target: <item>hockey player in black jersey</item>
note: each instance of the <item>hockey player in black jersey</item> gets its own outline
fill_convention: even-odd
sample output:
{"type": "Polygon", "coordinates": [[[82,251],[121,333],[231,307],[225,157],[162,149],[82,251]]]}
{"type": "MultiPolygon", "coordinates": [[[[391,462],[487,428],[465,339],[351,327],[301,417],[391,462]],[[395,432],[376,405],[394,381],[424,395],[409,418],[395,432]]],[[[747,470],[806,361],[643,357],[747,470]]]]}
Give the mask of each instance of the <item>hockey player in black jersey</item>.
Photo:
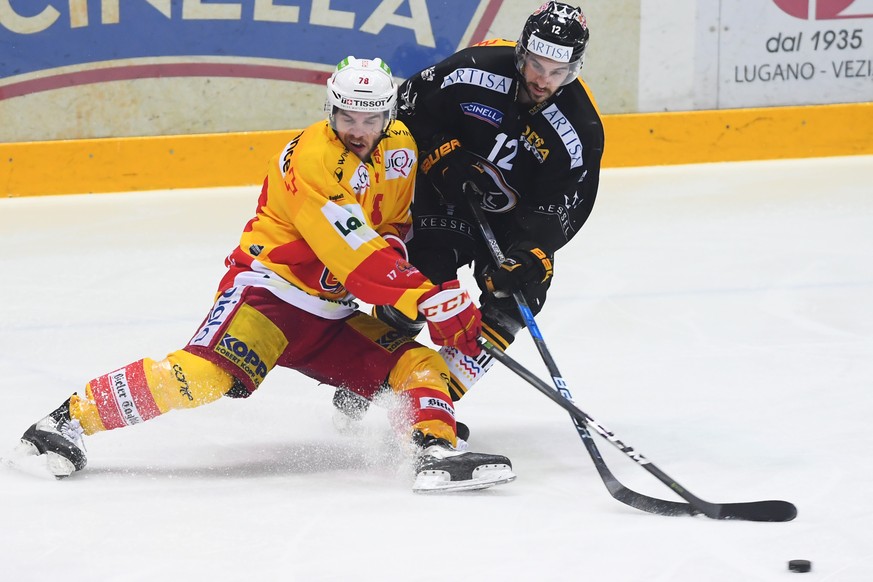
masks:
{"type": "MultiPolygon", "coordinates": [[[[409,127],[420,149],[420,167],[413,206],[413,235],[408,246],[411,261],[434,282],[456,279],[460,267],[471,263],[482,293],[483,335],[497,346],[506,349],[524,325],[511,293],[520,289],[535,314],[543,307],[554,270],[555,254],[576,235],[591,213],[597,192],[604,137],[600,116],[590,91],[578,75],[590,35],[582,9],[550,0],[528,17],[518,41],[488,40],[461,51],[411,77],[400,87],[400,117],[409,127]],[[470,209],[462,184],[472,180],[485,195],[479,201],[506,257],[504,264],[495,266],[470,209]]],[[[485,352],[475,359],[450,348],[440,350],[452,373],[450,393],[458,401],[494,363],[485,352]]],[[[377,317],[414,337],[424,322],[409,320],[390,307],[376,307],[377,317]]]]}

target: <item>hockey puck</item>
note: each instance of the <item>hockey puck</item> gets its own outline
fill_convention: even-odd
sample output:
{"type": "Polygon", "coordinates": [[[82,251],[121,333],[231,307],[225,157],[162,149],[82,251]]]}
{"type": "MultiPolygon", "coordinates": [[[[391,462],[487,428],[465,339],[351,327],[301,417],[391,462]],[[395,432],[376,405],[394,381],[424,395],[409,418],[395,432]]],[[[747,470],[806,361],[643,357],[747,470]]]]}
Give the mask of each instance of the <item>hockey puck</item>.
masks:
{"type": "Polygon", "coordinates": [[[808,560],[792,560],[788,562],[788,569],[793,572],[801,573],[805,573],[811,571],[811,562],[808,560]]]}

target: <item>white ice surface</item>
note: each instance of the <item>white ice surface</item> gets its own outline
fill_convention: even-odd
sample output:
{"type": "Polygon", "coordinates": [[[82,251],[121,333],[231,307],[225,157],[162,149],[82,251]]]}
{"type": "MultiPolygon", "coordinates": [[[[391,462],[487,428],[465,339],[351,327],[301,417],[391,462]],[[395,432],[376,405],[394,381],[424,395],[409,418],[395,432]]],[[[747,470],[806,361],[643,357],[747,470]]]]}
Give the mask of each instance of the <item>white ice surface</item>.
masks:
{"type": "MultiPolygon", "coordinates": [[[[516,482],[492,490],[451,496],[414,496],[407,461],[389,444],[386,412],[374,407],[357,437],[339,434],[332,426],[331,390],[287,369],[274,371],[253,397],[170,414],[139,426],[88,438],[88,469],[64,481],[42,480],[0,467],[0,571],[4,580],[76,581],[233,580],[497,581],[732,582],[778,581],[801,575],[805,581],[867,581],[873,574],[873,157],[605,170],[594,214],[572,245],[560,252],[550,302],[537,321],[578,405],[695,494],[710,501],[785,499],[798,504],[799,516],[793,523],[750,523],[653,516],[624,506],[609,497],[566,413],[500,365],[457,408],[472,430],[472,448],[509,455],[519,476],[516,482]],[[797,557],[814,561],[811,574],[790,574],[786,562],[797,557]]],[[[259,187],[13,199],[0,199],[0,455],[7,454],[27,427],[93,378],[144,356],[158,357],[185,344],[208,309],[226,256],[254,210],[259,187]]],[[[679,499],[650,475],[598,438],[609,466],[626,485],[648,494],[679,499]]],[[[509,354],[547,379],[533,342],[523,334],[509,354]]]]}

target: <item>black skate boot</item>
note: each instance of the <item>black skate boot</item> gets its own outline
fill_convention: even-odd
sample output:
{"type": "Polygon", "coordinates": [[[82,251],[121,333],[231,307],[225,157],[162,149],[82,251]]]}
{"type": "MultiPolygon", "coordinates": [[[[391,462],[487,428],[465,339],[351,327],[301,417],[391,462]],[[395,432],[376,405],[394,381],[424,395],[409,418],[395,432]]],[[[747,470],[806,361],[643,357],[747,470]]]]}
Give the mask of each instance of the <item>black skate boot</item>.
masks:
{"type": "Polygon", "coordinates": [[[343,388],[336,388],[332,401],[334,406],[333,421],[335,428],[342,433],[348,433],[354,430],[357,425],[365,417],[370,405],[370,401],[363,397],[358,395],[353,392],[343,388]]]}
{"type": "Polygon", "coordinates": [[[456,430],[457,444],[456,449],[460,451],[466,451],[469,447],[468,443],[470,434],[470,431],[467,425],[461,422],[456,422],[456,430]]]}
{"type": "Polygon", "coordinates": [[[457,450],[446,440],[416,431],[413,436],[413,441],[421,448],[415,465],[416,476],[413,491],[419,493],[477,490],[513,481],[517,477],[512,471],[511,462],[505,456],[457,450]]]}
{"type": "Polygon", "coordinates": [[[57,478],[63,478],[85,467],[87,462],[83,438],[83,430],[78,420],[71,420],[69,409],[69,399],[56,410],[27,429],[21,438],[21,444],[24,449],[29,449],[29,455],[45,455],[47,469],[57,478]]]}
{"type": "Polygon", "coordinates": [[[370,403],[367,399],[343,388],[337,388],[333,397],[333,404],[336,409],[351,419],[357,421],[362,419],[368,410],[370,403]]]}

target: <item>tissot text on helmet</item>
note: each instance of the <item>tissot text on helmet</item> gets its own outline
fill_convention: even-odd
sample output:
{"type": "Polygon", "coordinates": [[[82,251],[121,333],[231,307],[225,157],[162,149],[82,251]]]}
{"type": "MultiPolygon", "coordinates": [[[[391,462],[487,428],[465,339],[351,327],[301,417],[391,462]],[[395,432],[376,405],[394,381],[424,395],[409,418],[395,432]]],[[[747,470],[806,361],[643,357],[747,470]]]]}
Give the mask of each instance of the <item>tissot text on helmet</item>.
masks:
{"type": "Polygon", "coordinates": [[[388,99],[362,99],[340,96],[340,103],[346,108],[357,111],[364,110],[369,110],[382,111],[387,108],[389,101],[388,99]]]}

